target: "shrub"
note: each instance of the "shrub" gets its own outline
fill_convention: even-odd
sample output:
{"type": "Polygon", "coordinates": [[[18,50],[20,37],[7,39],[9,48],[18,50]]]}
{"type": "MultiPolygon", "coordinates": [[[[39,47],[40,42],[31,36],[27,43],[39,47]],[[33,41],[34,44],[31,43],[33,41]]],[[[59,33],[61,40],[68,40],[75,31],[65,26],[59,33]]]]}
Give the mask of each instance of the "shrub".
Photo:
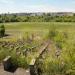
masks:
{"type": "Polygon", "coordinates": [[[5,29],[4,25],[0,25],[0,37],[3,37],[5,34],[5,29]]]}

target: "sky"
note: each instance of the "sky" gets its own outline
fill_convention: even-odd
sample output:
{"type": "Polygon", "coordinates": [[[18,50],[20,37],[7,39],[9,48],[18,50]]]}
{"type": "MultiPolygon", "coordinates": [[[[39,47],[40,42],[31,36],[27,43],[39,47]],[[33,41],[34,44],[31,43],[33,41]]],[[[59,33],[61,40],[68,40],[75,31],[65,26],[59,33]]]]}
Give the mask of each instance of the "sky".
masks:
{"type": "Polygon", "coordinates": [[[12,13],[18,13],[23,12],[21,13],[26,12],[75,12],[75,0],[0,0],[0,13],[9,13],[7,12],[12,13]]]}

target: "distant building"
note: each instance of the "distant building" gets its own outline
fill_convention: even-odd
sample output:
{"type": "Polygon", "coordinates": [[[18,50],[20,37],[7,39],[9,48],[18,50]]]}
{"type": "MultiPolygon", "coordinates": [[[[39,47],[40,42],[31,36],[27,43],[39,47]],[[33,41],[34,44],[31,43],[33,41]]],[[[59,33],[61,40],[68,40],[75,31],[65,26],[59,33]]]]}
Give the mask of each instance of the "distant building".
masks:
{"type": "MultiPolygon", "coordinates": [[[[71,12],[53,12],[47,13],[43,12],[45,13],[38,12],[36,13],[6,13],[7,15],[11,15],[24,16],[40,16],[49,14],[51,16],[73,16],[75,14],[71,12]]],[[[0,14],[3,15],[5,14],[0,14]]]]}
{"type": "Polygon", "coordinates": [[[51,16],[73,16],[75,14],[71,12],[58,12],[56,13],[51,13],[51,16]]]}

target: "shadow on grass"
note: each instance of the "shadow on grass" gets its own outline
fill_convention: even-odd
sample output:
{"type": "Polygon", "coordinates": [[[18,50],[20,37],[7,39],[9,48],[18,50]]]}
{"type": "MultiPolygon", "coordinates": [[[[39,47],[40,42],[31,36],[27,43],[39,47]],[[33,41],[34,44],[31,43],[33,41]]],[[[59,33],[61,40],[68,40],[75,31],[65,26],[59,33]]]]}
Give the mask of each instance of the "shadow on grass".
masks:
{"type": "Polygon", "coordinates": [[[11,66],[9,69],[5,70],[5,71],[13,73],[17,70],[18,67],[16,66],[11,66]]]}
{"type": "Polygon", "coordinates": [[[7,71],[10,72],[14,73],[16,71],[18,67],[17,66],[13,66],[7,71]]]}
{"type": "Polygon", "coordinates": [[[5,34],[4,36],[0,36],[0,38],[2,38],[10,36],[10,34],[5,34]]]}

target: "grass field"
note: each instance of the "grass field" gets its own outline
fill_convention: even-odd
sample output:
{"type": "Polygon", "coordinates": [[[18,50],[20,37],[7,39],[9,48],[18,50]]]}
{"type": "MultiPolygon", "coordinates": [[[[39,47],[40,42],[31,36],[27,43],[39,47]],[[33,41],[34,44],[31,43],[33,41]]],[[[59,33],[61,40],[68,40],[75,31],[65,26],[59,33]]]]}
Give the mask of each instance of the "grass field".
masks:
{"type": "Polygon", "coordinates": [[[54,25],[54,27],[55,25],[58,30],[59,28],[62,29],[62,28],[66,30],[68,30],[65,28],[69,28],[70,30],[70,26],[72,28],[74,28],[75,23],[71,23],[67,22],[68,23],[64,22],[60,23],[62,22],[21,22],[19,23],[5,23],[6,29],[9,30],[14,30],[12,31],[17,30],[21,31],[19,30],[24,31],[43,31],[47,30],[52,26],[54,25]]]}
{"type": "Polygon", "coordinates": [[[2,61],[5,57],[9,55],[12,56],[12,57],[15,62],[12,63],[16,63],[17,61],[18,66],[21,67],[25,68],[29,66],[28,65],[33,58],[36,58],[40,51],[43,47],[42,48],[41,43],[44,47],[44,42],[47,42],[48,44],[48,40],[50,41],[49,46],[44,50],[46,50],[48,51],[44,53],[42,57],[39,57],[39,58],[36,65],[37,65],[37,68],[40,68],[42,70],[42,74],[40,75],[75,75],[75,23],[65,22],[67,23],[63,22],[62,23],[60,22],[25,22],[27,23],[23,22],[18,23],[20,22],[16,23],[6,23],[4,24],[6,29],[6,34],[8,34],[8,36],[1,38],[0,37],[0,41],[3,41],[0,44],[1,48],[0,46],[0,60],[2,61]],[[49,33],[49,32],[51,28],[54,33],[55,31],[55,35],[51,37],[53,38],[51,39],[50,35],[48,39],[48,34],[50,34],[51,32],[49,33]],[[34,34],[34,38],[36,38],[36,40],[33,39],[31,42],[29,38],[32,37],[33,33],[34,34]],[[59,57],[57,57],[56,53],[59,53],[59,57]],[[39,41],[37,37],[40,37],[40,39],[39,41]],[[15,41],[10,41],[12,40],[17,40],[15,41]],[[5,42],[7,41],[9,40],[9,42],[5,42]],[[16,57],[18,56],[19,54],[19,57],[16,57]],[[27,37],[28,39],[25,38],[27,37]],[[41,59],[42,61],[39,60],[41,59]],[[23,39],[20,39],[21,38],[23,39]],[[17,56],[16,55],[17,53],[17,56]]]}
{"type": "Polygon", "coordinates": [[[38,34],[42,36],[45,36],[48,32],[50,28],[55,27],[58,31],[63,32],[68,32],[69,34],[74,36],[75,32],[75,23],[66,22],[68,23],[62,22],[63,23],[59,22],[22,22],[18,23],[6,23],[4,24],[6,28],[6,34],[10,35],[7,37],[10,38],[15,38],[13,37],[18,38],[25,37],[27,33],[29,34],[33,33],[38,34]]]}

